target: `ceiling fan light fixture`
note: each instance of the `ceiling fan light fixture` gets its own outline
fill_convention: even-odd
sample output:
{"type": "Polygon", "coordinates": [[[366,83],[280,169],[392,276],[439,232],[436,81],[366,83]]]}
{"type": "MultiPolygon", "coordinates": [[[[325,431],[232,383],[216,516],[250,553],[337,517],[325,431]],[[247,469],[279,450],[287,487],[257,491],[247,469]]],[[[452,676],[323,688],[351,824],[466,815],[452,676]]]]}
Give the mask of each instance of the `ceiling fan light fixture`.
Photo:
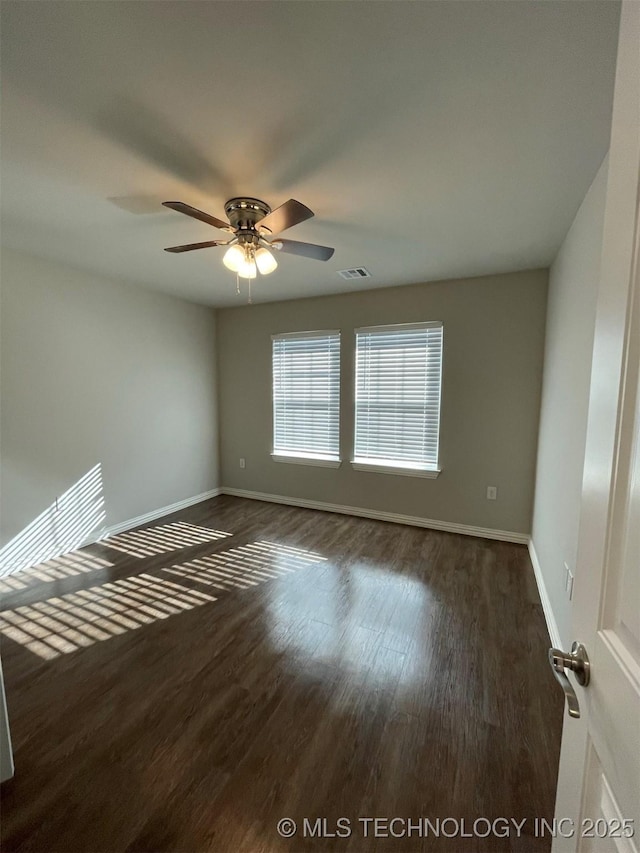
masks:
{"type": "Polygon", "coordinates": [[[267,275],[273,272],[277,268],[278,264],[274,256],[268,249],[261,247],[255,252],[255,262],[261,275],[267,275]]]}
{"type": "Polygon", "coordinates": [[[321,261],[328,261],[334,254],[334,248],[298,241],[281,239],[278,234],[313,217],[313,211],[295,199],[289,199],[274,210],[265,202],[255,198],[235,197],[225,203],[227,222],[180,201],[162,201],[163,206],[233,235],[230,241],[222,242],[214,240],[168,247],[164,250],[171,253],[189,252],[193,250],[221,246],[226,246],[226,250],[222,260],[225,267],[237,275],[236,287],[239,293],[239,278],[251,280],[256,278],[258,274],[268,275],[277,269],[278,263],[273,253],[279,251],[321,261]]]}
{"type": "Polygon", "coordinates": [[[245,261],[245,254],[239,245],[233,245],[228,249],[223,258],[223,264],[229,269],[234,272],[239,272],[241,266],[245,261]]]}

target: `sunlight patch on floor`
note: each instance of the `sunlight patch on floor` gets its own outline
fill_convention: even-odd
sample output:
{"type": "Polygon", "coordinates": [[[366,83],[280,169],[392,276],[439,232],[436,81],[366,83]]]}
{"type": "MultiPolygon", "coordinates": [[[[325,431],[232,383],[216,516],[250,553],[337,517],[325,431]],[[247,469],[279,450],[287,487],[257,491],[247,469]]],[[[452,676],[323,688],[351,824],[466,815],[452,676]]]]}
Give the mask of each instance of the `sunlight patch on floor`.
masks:
{"type": "Polygon", "coordinates": [[[291,652],[310,662],[321,662],[338,668],[363,685],[399,681],[402,686],[412,686],[416,679],[429,679],[432,619],[439,606],[421,580],[360,562],[347,567],[336,567],[329,562],[312,598],[307,590],[294,584],[268,598],[267,604],[268,624],[272,645],[276,650],[291,652]]]}
{"type": "Polygon", "coordinates": [[[184,522],[176,522],[152,528],[148,528],[121,533],[103,540],[100,544],[134,557],[144,558],[230,537],[231,533],[191,524],[184,522]]]}
{"type": "Polygon", "coordinates": [[[24,569],[10,576],[0,579],[0,593],[6,594],[25,589],[39,582],[53,582],[102,569],[113,567],[114,563],[84,551],[74,551],[46,561],[30,568],[24,569]]]}
{"type": "Polygon", "coordinates": [[[215,587],[220,590],[245,589],[287,574],[316,563],[323,562],[328,559],[317,553],[300,548],[264,541],[257,541],[216,554],[209,555],[162,570],[165,572],[187,578],[198,583],[215,587]]]}
{"type": "Polygon", "coordinates": [[[0,612],[0,634],[24,646],[41,658],[51,659],[152,623],[216,600],[213,596],[183,586],[168,580],[141,574],[20,607],[0,612]]]}

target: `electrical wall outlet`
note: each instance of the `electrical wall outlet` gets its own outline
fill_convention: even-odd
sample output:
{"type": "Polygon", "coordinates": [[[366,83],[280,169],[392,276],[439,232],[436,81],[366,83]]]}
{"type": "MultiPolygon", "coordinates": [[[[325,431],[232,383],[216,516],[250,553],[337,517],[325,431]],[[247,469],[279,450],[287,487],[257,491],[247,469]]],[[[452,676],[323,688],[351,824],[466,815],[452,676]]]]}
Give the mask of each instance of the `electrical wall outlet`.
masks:
{"type": "Polygon", "coordinates": [[[245,458],[240,458],[239,461],[239,466],[241,469],[245,469],[246,465],[245,460],[245,458]]]}
{"type": "Polygon", "coordinates": [[[488,500],[496,500],[497,498],[497,487],[495,486],[488,486],[486,496],[488,500]]]}

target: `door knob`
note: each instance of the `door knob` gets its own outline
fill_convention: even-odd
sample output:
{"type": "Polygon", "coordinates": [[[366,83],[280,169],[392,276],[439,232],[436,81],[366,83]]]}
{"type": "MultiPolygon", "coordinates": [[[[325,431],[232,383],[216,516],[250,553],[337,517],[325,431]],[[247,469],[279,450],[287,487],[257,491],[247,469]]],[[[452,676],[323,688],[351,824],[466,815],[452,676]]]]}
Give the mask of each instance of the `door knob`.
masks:
{"type": "Polygon", "coordinates": [[[581,644],[574,641],[569,654],[554,648],[549,649],[548,656],[554,675],[560,684],[564,692],[570,717],[580,718],[580,710],[578,700],[574,689],[565,671],[567,668],[575,674],[577,682],[582,686],[588,686],[590,678],[590,666],[588,657],[585,647],[581,644]]]}

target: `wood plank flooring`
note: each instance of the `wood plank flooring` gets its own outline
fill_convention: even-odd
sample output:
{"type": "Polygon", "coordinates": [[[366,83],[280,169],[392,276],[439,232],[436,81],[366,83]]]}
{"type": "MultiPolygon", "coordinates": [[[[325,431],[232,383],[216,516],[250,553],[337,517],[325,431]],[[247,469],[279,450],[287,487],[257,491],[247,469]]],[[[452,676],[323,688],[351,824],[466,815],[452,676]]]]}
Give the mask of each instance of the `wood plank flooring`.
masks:
{"type": "Polygon", "coordinates": [[[2,849],[41,851],[400,851],[548,851],[551,839],[535,838],[534,818],[552,819],[564,704],[546,662],[548,637],[526,547],[224,496],[0,582],[2,655],[17,775],[2,786],[2,849]],[[485,839],[486,825],[474,819],[513,818],[527,823],[501,838],[502,823],[485,839]],[[278,834],[277,821],[286,817],[297,821],[297,833],[287,840],[278,834]],[[390,827],[360,820],[402,818],[390,827]],[[346,837],[329,837],[337,828],[352,830],[346,837]]]}

